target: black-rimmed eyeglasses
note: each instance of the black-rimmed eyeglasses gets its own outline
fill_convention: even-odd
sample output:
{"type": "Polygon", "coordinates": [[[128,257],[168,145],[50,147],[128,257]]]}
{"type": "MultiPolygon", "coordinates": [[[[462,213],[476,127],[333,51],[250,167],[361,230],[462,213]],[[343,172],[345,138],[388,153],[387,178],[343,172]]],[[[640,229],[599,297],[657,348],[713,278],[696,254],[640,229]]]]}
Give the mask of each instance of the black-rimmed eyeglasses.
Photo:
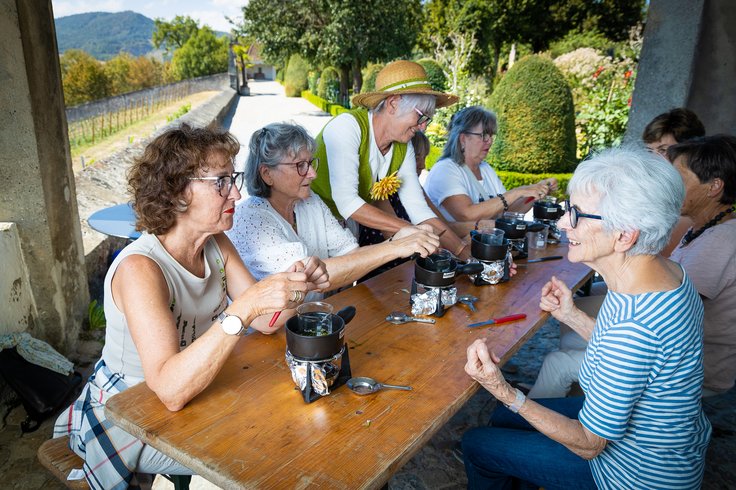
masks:
{"type": "Polygon", "coordinates": [[[215,186],[221,197],[225,198],[228,197],[233,186],[235,186],[239,192],[242,189],[244,181],[244,172],[235,172],[231,175],[204,177],[190,177],[189,180],[211,181],[215,181],[215,186]]]}
{"type": "Polygon", "coordinates": [[[579,218],[587,218],[592,219],[603,220],[604,218],[599,215],[588,214],[580,212],[576,205],[571,205],[569,199],[564,201],[565,211],[568,215],[569,213],[571,227],[574,229],[577,226],[579,218]]]}
{"type": "Polygon", "coordinates": [[[291,165],[295,166],[297,171],[298,175],[303,177],[307,175],[310,166],[316,171],[319,167],[319,160],[317,157],[311,158],[313,159],[294,162],[281,162],[276,165],[291,165]]]}
{"type": "Polygon", "coordinates": [[[421,111],[415,107],[414,110],[418,115],[417,125],[429,124],[431,122],[432,118],[421,111]]]}
{"type": "Polygon", "coordinates": [[[484,132],[481,133],[468,131],[465,131],[462,133],[467,134],[474,135],[480,137],[483,142],[488,142],[492,141],[493,137],[493,134],[484,132]]]}

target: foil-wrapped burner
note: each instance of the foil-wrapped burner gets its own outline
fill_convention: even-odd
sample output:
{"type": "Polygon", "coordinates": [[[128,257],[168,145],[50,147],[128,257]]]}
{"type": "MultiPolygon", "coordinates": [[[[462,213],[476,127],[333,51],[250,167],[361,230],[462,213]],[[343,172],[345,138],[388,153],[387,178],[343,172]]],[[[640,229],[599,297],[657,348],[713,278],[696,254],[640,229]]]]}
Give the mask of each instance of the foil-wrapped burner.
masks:
{"type": "MultiPolygon", "coordinates": [[[[471,257],[468,262],[477,262],[483,264],[484,268],[483,272],[480,274],[480,278],[490,284],[498,284],[503,278],[505,270],[505,260],[489,261],[480,261],[471,257]]],[[[470,275],[469,277],[471,281],[475,281],[477,275],[470,275]]]]}
{"type": "Polygon", "coordinates": [[[301,391],[305,391],[309,372],[311,372],[312,390],[316,393],[322,396],[326,395],[330,393],[329,389],[333,385],[339,374],[340,370],[339,360],[342,356],[345,348],[345,346],[339,353],[329,359],[318,361],[312,361],[302,360],[295,357],[287,350],[285,356],[286,362],[290,369],[293,381],[301,391]]]}
{"type": "Polygon", "coordinates": [[[411,311],[413,316],[422,315],[427,315],[436,314],[438,307],[438,297],[443,307],[448,307],[454,305],[457,301],[457,290],[455,287],[437,288],[426,288],[418,284],[417,287],[418,292],[411,295],[411,311]]]}

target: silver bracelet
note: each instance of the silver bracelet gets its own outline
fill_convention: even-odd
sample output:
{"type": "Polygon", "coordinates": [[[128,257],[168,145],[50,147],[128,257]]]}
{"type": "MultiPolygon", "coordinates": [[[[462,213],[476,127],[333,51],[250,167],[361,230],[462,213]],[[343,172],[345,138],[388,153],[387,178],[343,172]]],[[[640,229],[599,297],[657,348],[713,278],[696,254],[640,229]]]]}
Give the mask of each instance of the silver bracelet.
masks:
{"type": "Polygon", "coordinates": [[[509,405],[505,405],[511,412],[516,413],[521,409],[526,400],[526,396],[516,387],[516,397],[513,403],[509,405]]]}

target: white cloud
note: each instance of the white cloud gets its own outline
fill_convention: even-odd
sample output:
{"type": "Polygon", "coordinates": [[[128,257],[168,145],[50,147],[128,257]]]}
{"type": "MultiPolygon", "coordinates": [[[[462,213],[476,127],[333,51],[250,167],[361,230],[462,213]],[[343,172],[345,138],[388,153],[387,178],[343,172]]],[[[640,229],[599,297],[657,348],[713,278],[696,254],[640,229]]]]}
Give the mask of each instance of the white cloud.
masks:
{"type": "Polygon", "coordinates": [[[52,2],[54,15],[56,18],[80,13],[101,11],[106,12],[115,12],[125,10],[124,2],[121,0],[55,0],[52,2]]]}

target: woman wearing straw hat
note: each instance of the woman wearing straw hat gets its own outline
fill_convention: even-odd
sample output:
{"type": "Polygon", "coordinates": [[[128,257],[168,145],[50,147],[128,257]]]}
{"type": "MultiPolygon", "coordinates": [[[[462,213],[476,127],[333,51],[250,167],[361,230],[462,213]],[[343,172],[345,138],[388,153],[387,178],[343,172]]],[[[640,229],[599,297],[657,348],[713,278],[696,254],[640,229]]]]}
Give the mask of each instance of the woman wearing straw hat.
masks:
{"type": "Polygon", "coordinates": [[[355,232],[360,228],[361,235],[371,228],[390,236],[408,223],[399,218],[386,201],[396,194],[403,204],[412,224],[426,223],[432,226],[437,234],[447,230],[442,237],[442,246],[464,259],[470,257],[467,245],[434,214],[426,203],[415,169],[415,155],[410,141],[416,132],[425,130],[436,108],[448,106],[457,102],[458,97],[432,90],[423,67],[417,63],[402,60],[390,63],[380,71],[376,79],[376,91],[357,95],[353,99],[353,104],[359,108],[339,115],[329,122],[318,136],[316,154],[321,163],[311,188],[320,196],[338,219],[345,219],[355,232]]]}

